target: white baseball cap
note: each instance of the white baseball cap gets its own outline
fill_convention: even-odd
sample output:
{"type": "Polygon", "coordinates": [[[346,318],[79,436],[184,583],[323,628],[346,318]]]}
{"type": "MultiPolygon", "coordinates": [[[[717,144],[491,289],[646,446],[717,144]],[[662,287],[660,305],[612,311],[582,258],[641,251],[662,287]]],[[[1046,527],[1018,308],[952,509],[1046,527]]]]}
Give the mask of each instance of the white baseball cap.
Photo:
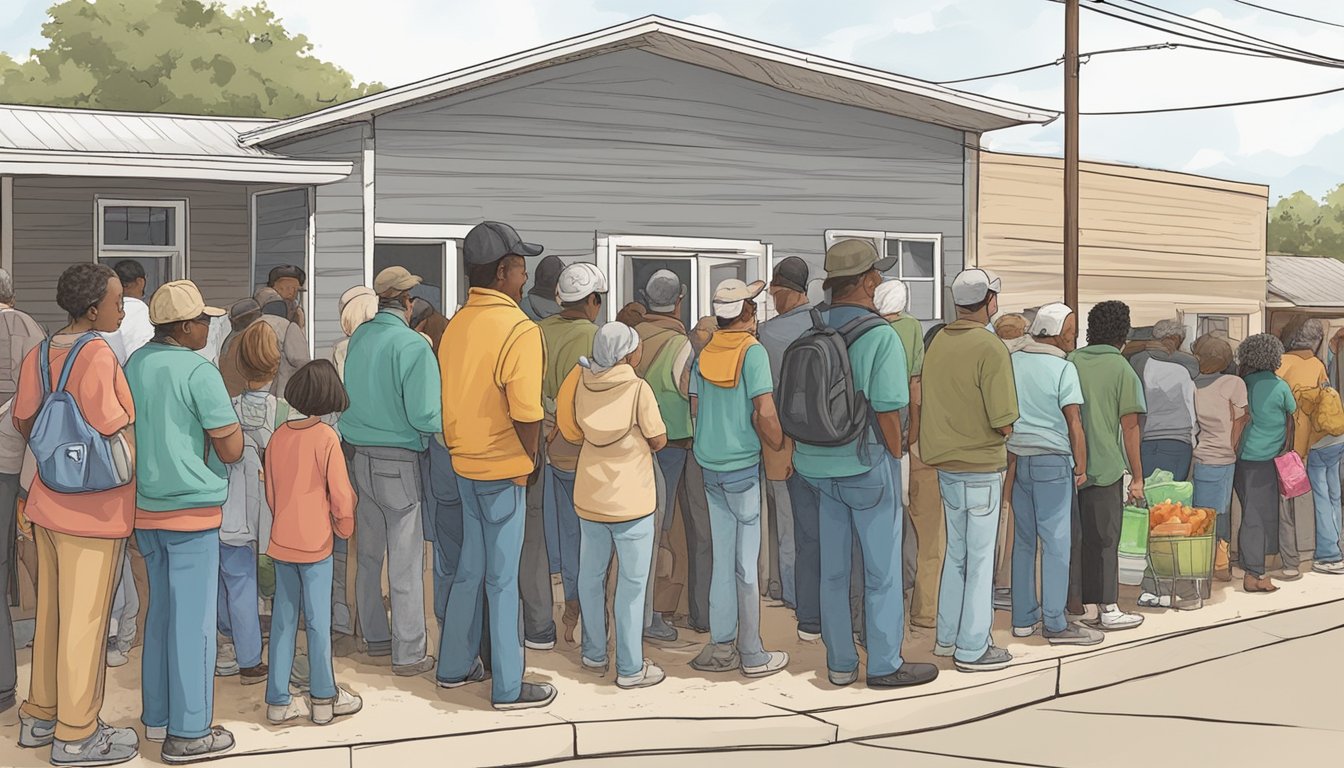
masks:
{"type": "Polygon", "coordinates": [[[559,276],[556,289],[556,297],[561,303],[578,302],[595,293],[604,294],[609,290],[606,277],[594,264],[586,262],[577,262],[564,268],[559,276]]]}
{"type": "Polygon", "coordinates": [[[1029,330],[1029,334],[1034,337],[1045,336],[1057,336],[1062,332],[1065,322],[1069,316],[1073,314],[1073,310],[1063,303],[1052,303],[1042,307],[1038,310],[1029,330]]]}
{"type": "Polygon", "coordinates": [[[735,319],[741,315],[746,301],[754,300],[764,289],[766,285],[763,281],[755,281],[749,284],[739,279],[730,278],[721,282],[717,287],[714,293],[712,302],[716,316],[723,319],[735,319]]]}
{"type": "Polygon", "coordinates": [[[1001,280],[988,271],[973,268],[965,270],[958,274],[952,284],[951,289],[954,303],[959,306],[971,306],[984,301],[989,292],[999,293],[1001,288],[1001,280]]]}

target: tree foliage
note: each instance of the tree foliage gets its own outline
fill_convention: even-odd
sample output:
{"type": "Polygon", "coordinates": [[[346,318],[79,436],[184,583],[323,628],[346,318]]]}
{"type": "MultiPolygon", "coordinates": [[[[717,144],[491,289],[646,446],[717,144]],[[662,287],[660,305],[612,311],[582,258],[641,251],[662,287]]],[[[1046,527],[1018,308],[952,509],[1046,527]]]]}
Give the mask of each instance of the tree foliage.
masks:
{"type": "Polygon", "coordinates": [[[1329,192],[1319,201],[1300,191],[1282,199],[1271,209],[1268,226],[1268,251],[1275,253],[1331,257],[1344,259],[1344,184],[1329,192]]]}
{"type": "Polygon", "coordinates": [[[290,117],[381,90],[379,83],[356,83],[351,73],[312,55],[313,46],[305,35],[290,33],[264,2],[231,11],[220,3],[183,0],[65,0],[52,6],[42,31],[49,44],[22,61],[0,52],[0,102],[74,107],[229,116],[290,117]]]}

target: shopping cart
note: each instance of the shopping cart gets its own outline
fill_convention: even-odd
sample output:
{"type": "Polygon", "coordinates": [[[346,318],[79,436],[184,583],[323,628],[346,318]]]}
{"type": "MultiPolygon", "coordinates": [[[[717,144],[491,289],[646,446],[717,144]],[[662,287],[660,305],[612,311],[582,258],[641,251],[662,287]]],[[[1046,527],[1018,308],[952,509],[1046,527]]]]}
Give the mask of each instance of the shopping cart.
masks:
{"type": "Polygon", "coordinates": [[[1148,568],[1156,583],[1159,596],[1170,595],[1172,606],[1181,609],[1176,594],[1176,582],[1189,581],[1195,583],[1198,600],[1197,608],[1202,608],[1206,593],[1210,586],[1213,568],[1214,546],[1214,533],[1211,529],[1208,534],[1195,536],[1166,536],[1150,535],[1148,542],[1148,568]]]}

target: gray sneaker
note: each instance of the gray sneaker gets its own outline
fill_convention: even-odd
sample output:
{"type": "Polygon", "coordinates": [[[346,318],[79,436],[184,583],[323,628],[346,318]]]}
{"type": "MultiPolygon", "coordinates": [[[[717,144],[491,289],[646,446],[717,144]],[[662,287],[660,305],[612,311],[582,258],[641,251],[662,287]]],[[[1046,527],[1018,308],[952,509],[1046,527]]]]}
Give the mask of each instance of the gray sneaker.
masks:
{"type": "Polygon", "coordinates": [[[79,741],[68,742],[57,739],[53,741],[50,762],[57,766],[100,766],[120,764],[131,760],[139,755],[138,738],[133,730],[113,728],[100,722],[96,730],[88,737],[79,741]]]}
{"type": "Polygon", "coordinates": [[[1007,667],[1013,659],[1012,655],[1006,650],[991,645],[980,658],[973,662],[963,662],[958,660],[954,663],[958,670],[965,672],[980,672],[1000,670],[1007,667]]]}
{"type": "Polygon", "coordinates": [[[764,677],[781,671],[788,665],[789,657],[786,652],[769,652],[766,661],[759,665],[751,666],[742,665],[742,673],[748,677],[764,677]]]}
{"type": "Polygon", "coordinates": [[[536,684],[524,682],[521,686],[521,690],[519,698],[512,702],[503,702],[493,703],[493,708],[500,711],[506,711],[544,707],[553,701],[557,693],[555,688],[548,684],[536,684]]]}
{"type": "Polygon", "coordinates": [[[233,749],[235,742],[233,735],[226,729],[216,726],[205,736],[193,740],[170,736],[164,741],[161,753],[162,762],[172,765],[185,764],[215,757],[233,749]]]}
{"type": "Polygon", "coordinates": [[[730,644],[717,644],[711,643],[705,645],[699,655],[689,663],[694,670],[704,672],[723,673],[737,671],[741,666],[740,657],[734,645],[730,644]]]}
{"type": "Polygon", "coordinates": [[[676,629],[665,621],[661,613],[654,613],[650,625],[644,629],[643,637],[663,642],[675,642],[678,638],[678,633],[676,629]]]}
{"type": "Polygon", "coordinates": [[[20,729],[19,746],[26,748],[38,748],[52,744],[54,740],[55,720],[41,720],[20,713],[20,729]]]}
{"type": "Polygon", "coordinates": [[[853,684],[857,681],[859,673],[857,666],[855,669],[848,672],[840,672],[828,669],[828,679],[831,684],[838,687],[844,687],[853,684]]]}
{"type": "Polygon", "coordinates": [[[436,668],[436,659],[432,656],[426,656],[419,661],[411,664],[403,665],[393,665],[392,670],[395,675],[405,677],[412,677],[420,675],[436,668]]]}
{"type": "Polygon", "coordinates": [[[1045,628],[1043,635],[1051,645],[1070,645],[1089,646],[1102,643],[1105,637],[1104,633],[1072,622],[1063,631],[1055,632],[1045,628]]]}

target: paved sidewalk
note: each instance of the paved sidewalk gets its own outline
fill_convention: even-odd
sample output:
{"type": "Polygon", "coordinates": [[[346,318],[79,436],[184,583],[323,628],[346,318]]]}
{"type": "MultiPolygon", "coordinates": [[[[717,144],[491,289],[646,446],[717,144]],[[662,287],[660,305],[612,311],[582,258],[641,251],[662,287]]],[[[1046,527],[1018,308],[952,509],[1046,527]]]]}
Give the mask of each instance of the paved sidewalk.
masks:
{"type": "MultiPolygon", "coordinates": [[[[1088,649],[1054,649],[1035,636],[1022,642],[1011,637],[1004,611],[997,614],[996,640],[1016,654],[1014,665],[1000,672],[970,675],[953,671],[947,663],[935,684],[900,692],[868,690],[862,683],[840,690],[825,681],[824,647],[797,640],[790,611],[768,606],[763,615],[767,647],[787,649],[794,657],[786,673],[754,681],[735,674],[708,676],[687,666],[706,638],[683,629],[685,641],[669,646],[649,646],[646,653],[669,672],[669,679],[657,688],[619,691],[610,673],[602,679],[580,669],[578,647],[561,647],[551,653],[528,652],[529,680],[554,682],[561,693],[548,709],[498,714],[488,706],[488,684],[441,691],[429,676],[404,680],[369,657],[338,659],[337,679],[365,696],[365,711],[326,727],[273,728],[264,724],[264,686],[240,687],[237,677],[217,681],[215,718],[238,736],[238,752],[219,763],[226,768],[304,766],[353,768],[427,764],[451,754],[454,765],[502,765],[638,752],[763,747],[797,747],[888,736],[974,720],[1069,693],[1084,691],[1311,634],[1344,623],[1344,579],[1310,574],[1273,595],[1249,595],[1224,584],[1202,611],[1153,611],[1142,628],[1109,636],[1105,644],[1088,649]]],[[[109,671],[104,719],[118,726],[139,723],[139,649],[128,666],[109,671]]],[[[17,749],[17,710],[0,715],[0,766],[45,766],[48,752],[17,749]]],[[[905,655],[913,661],[933,660],[931,632],[910,634],[905,655]]],[[[147,753],[136,765],[157,765],[157,746],[145,744],[147,753]]],[[[21,653],[20,698],[26,690],[28,652],[21,653]]],[[[1125,602],[1132,605],[1136,594],[1127,590],[1125,602]]]]}

